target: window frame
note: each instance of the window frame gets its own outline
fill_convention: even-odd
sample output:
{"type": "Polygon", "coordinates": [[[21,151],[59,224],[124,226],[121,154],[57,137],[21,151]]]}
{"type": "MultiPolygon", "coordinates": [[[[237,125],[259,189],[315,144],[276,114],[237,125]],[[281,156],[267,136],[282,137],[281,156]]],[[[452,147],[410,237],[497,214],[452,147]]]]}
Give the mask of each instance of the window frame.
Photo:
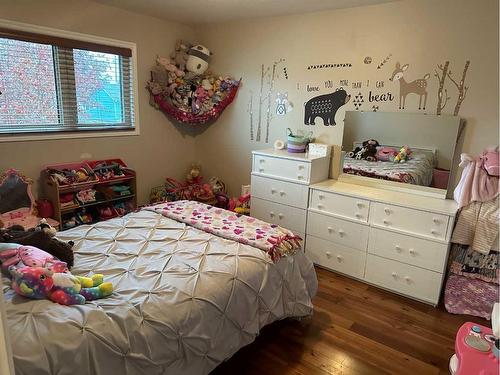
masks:
{"type": "MultiPolygon", "coordinates": [[[[98,128],[94,130],[82,129],[78,129],[76,124],[74,124],[74,129],[61,129],[61,131],[53,131],[33,133],[28,133],[0,134],[0,142],[26,141],[58,139],[93,138],[104,137],[119,137],[140,135],[139,106],[137,59],[136,52],[137,48],[135,43],[87,34],[80,33],[40,26],[0,19],[0,27],[6,28],[19,31],[35,33],[57,37],[62,37],[85,42],[102,44],[117,47],[128,48],[133,52],[130,61],[133,74],[131,85],[132,92],[134,97],[132,110],[135,115],[131,127],[116,127],[114,130],[112,125],[98,128]]],[[[124,106],[128,105],[124,103],[124,106]]]]}

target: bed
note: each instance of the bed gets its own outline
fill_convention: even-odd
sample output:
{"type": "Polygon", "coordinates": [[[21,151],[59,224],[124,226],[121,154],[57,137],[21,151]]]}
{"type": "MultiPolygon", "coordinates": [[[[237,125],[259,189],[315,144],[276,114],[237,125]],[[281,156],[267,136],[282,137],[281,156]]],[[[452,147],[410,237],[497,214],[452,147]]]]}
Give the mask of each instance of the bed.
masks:
{"type": "Polygon", "coordinates": [[[436,163],[435,155],[430,151],[414,149],[410,159],[404,163],[394,163],[390,161],[376,161],[376,162],[346,157],[344,158],[343,171],[345,173],[393,181],[425,186],[430,186],[432,181],[433,173],[436,163]]]}
{"type": "Polygon", "coordinates": [[[111,281],[116,289],[112,296],[78,306],[67,307],[45,300],[29,300],[15,294],[5,278],[3,285],[6,302],[6,312],[17,374],[35,375],[40,374],[76,375],[81,374],[206,374],[242,347],[252,342],[263,326],[284,318],[301,318],[311,315],[313,310],[311,299],[317,290],[317,280],[313,266],[302,251],[273,263],[265,252],[256,248],[221,238],[147,210],[142,210],[120,218],[67,230],[58,234],[59,239],[75,241],[75,266],[72,271],[76,276],[103,272],[106,281],[111,281]]]}

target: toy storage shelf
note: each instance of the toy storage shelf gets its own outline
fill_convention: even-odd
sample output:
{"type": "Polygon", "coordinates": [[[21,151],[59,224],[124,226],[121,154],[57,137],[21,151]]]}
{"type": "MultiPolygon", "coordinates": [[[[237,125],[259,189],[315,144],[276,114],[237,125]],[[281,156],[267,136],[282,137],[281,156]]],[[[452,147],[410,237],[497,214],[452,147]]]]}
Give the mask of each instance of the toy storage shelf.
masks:
{"type": "MultiPolygon", "coordinates": [[[[71,217],[76,217],[78,213],[87,210],[94,212],[91,222],[85,222],[85,224],[89,224],[110,219],[116,217],[120,216],[114,208],[114,205],[121,203],[127,204],[127,213],[137,209],[136,182],[136,173],[125,165],[121,159],[114,159],[112,160],[94,161],[53,165],[47,166],[44,175],[46,196],[52,203],[54,210],[53,220],[54,219],[61,223],[59,230],[69,229],[64,224],[67,219],[71,217]],[[61,205],[61,195],[70,194],[76,195],[79,191],[90,189],[98,191],[103,188],[115,185],[128,186],[130,194],[105,197],[92,202],[84,203],[80,203],[74,198],[74,204],[67,206],[61,205]],[[74,170],[79,168],[90,171],[89,180],[70,184],[62,184],[51,176],[50,170],[74,170]],[[97,176],[92,175],[92,166],[103,162],[118,163],[123,169],[124,175],[105,179],[101,179],[97,176]],[[104,218],[95,213],[104,207],[109,207],[113,209],[114,214],[104,218]]],[[[83,223],[78,223],[75,225],[80,225],[83,223]]]]}

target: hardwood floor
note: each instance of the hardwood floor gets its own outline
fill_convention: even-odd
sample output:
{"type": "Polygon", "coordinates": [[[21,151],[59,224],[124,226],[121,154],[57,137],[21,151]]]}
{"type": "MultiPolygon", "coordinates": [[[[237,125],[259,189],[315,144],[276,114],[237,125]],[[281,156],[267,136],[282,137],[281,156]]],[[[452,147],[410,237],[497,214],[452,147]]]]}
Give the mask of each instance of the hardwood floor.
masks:
{"type": "Polygon", "coordinates": [[[319,287],[317,295],[313,301],[315,308],[314,316],[299,322],[290,320],[277,322],[263,329],[255,342],[242,349],[229,360],[215,369],[214,374],[320,374],[448,374],[448,360],[454,352],[455,331],[466,321],[472,321],[488,326],[489,322],[479,318],[448,314],[442,306],[437,308],[405,298],[331,272],[317,268],[319,287]]]}

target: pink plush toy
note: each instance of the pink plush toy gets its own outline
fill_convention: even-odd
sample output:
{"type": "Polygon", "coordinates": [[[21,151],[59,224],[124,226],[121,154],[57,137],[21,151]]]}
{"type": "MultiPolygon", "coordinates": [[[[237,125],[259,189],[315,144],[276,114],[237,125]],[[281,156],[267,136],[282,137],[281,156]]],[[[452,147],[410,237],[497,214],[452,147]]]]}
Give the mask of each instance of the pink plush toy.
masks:
{"type": "Polygon", "coordinates": [[[377,160],[382,161],[388,161],[398,153],[397,149],[390,147],[384,146],[377,149],[376,158],[377,160]]]}
{"type": "Polygon", "coordinates": [[[64,272],[68,271],[66,263],[60,261],[50,254],[42,250],[32,246],[26,246],[9,243],[0,244],[0,261],[2,270],[7,271],[11,266],[20,267],[24,266],[35,267],[42,267],[53,272],[64,272]]]}

